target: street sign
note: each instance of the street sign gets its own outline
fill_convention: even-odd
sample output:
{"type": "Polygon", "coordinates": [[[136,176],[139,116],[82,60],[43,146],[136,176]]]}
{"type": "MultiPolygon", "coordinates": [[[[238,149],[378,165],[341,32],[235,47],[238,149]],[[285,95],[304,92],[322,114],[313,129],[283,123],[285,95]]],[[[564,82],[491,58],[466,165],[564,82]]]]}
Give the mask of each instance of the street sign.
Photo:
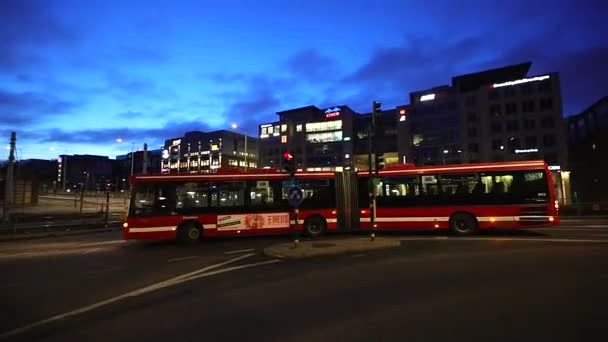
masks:
{"type": "Polygon", "coordinates": [[[296,208],[303,202],[303,193],[302,189],[298,186],[292,186],[289,190],[288,197],[288,201],[290,205],[296,208]]]}

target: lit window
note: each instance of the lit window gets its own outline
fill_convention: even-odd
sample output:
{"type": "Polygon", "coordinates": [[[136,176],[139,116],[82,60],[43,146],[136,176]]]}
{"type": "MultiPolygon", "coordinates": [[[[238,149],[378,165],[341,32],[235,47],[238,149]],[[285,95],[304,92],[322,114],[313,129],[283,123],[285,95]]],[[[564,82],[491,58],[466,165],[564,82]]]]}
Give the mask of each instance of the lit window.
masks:
{"type": "Polygon", "coordinates": [[[336,131],[334,132],[328,132],[311,134],[307,134],[307,141],[313,143],[319,143],[330,142],[341,141],[342,139],[342,131],[336,131]]]}
{"type": "Polygon", "coordinates": [[[285,135],[281,136],[281,143],[287,143],[287,137],[288,136],[285,135]]]}
{"type": "Polygon", "coordinates": [[[299,132],[303,131],[302,130],[302,124],[298,124],[296,127],[296,131],[299,132]]]}
{"type": "Polygon", "coordinates": [[[342,128],[342,120],[336,120],[332,121],[320,122],[311,123],[307,123],[306,126],[306,131],[309,132],[319,132],[324,131],[341,130],[342,128]]]}
{"type": "Polygon", "coordinates": [[[345,159],[349,159],[350,158],[350,154],[345,154],[345,159]]]}
{"type": "Polygon", "coordinates": [[[228,164],[231,166],[238,166],[238,162],[237,160],[229,159],[228,164]]]}
{"type": "Polygon", "coordinates": [[[287,124],[282,124],[281,127],[281,132],[286,132],[287,130],[287,124]]]}

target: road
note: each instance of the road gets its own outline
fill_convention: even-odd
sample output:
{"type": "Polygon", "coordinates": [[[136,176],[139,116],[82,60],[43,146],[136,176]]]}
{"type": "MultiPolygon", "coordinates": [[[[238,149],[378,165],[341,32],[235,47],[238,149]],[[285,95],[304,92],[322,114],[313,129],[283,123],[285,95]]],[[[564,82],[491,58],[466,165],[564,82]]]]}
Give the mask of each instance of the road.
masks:
{"type": "Polygon", "coordinates": [[[548,340],[553,341],[608,340],[605,324],[608,316],[608,220],[569,219],[557,227],[520,233],[502,232],[484,234],[467,239],[439,234],[389,234],[385,236],[403,241],[400,248],[378,252],[298,260],[276,260],[263,256],[260,251],[266,246],[283,241],[289,237],[270,237],[214,240],[190,246],[167,242],[141,244],[122,241],[118,232],[0,244],[0,273],[4,275],[0,288],[0,333],[15,333],[5,338],[27,341],[62,341],[185,340],[342,341],[388,341],[471,340],[495,341],[548,340]]]}

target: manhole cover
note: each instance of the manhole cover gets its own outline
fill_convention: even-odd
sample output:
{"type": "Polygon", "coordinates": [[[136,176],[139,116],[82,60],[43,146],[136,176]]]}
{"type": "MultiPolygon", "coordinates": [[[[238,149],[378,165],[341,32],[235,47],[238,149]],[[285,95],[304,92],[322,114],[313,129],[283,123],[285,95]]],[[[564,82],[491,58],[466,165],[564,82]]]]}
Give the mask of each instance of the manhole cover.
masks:
{"type": "Polygon", "coordinates": [[[333,247],[337,245],[333,243],[329,243],[325,242],[326,243],[313,243],[312,246],[314,248],[324,248],[333,247]]]}

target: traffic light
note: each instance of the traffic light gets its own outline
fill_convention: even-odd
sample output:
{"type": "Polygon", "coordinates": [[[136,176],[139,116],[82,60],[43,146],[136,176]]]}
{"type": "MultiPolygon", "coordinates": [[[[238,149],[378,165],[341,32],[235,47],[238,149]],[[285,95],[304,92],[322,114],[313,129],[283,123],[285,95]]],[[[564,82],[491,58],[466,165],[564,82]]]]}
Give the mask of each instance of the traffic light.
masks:
{"type": "Polygon", "coordinates": [[[376,101],[373,101],[372,108],[372,126],[375,127],[379,124],[379,116],[381,112],[381,103],[376,101]]]}
{"type": "Polygon", "coordinates": [[[376,154],[375,157],[375,167],[377,171],[381,170],[386,166],[384,154],[376,154]]]}
{"type": "Polygon", "coordinates": [[[295,174],[296,169],[294,156],[288,151],[285,151],[283,155],[283,168],[289,175],[293,177],[295,174]]]}

